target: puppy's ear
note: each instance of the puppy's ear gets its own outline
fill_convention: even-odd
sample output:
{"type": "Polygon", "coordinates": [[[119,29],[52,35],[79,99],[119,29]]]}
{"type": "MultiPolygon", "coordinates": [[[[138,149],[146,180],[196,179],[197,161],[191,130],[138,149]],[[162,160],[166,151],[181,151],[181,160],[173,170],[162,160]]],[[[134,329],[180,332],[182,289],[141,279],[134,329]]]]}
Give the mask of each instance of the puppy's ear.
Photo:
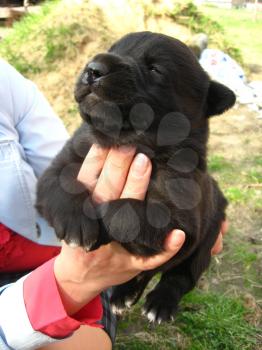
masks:
{"type": "Polygon", "coordinates": [[[236,97],[234,93],[227,87],[219,83],[214,81],[210,81],[207,98],[207,107],[206,116],[208,117],[221,114],[225,111],[233,106],[236,100],[236,97]]]}

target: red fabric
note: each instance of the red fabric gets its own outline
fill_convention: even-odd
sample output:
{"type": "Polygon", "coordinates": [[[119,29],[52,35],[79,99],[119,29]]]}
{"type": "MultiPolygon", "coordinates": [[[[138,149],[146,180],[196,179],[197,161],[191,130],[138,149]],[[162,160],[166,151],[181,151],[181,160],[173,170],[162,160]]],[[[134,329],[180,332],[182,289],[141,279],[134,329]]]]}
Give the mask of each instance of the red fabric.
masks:
{"type": "Polygon", "coordinates": [[[39,331],[53,338],[63,338],[70,335],[83,324],[101,328],[104,326],[94,323],[102,318],[103,309],[99,295],[77,313],[71,317],[67,315],[62,303],[53,271],[54,257],[59,253],[61,248],[49,246],[42,246],[27,239],[15,233],[0,223],[0,272],[13,272],[23,271],[35,269],[24,281],[24,300],[29,319],[34,330],[39,331]]]}
{"type": "Polygon", "coordinates": [[[55,278],[53,271],[54,260],[53,258],[32,272],[24,281],[24,297],[26,309],[31,324],[34,330],[39,331],[54,338],[63,338],[68,336],[71,334],[83,324],[101,328],[102,326],[95,323],[102,318],[103,311],[100,296],[96,297],[77,313],[71,317],[68,316],[61,301],[55,278]]]}
{"type": "Polygon", "coordinates": [[[11,230],[4,226],[5,225],[0,224],[0,272],[16,272],[29,270],[34,269],[55,256],[60,252],[60,247],[47,246],[43,246],[33,242],[27,239],[22,236],[15,233],[11,230]]]}

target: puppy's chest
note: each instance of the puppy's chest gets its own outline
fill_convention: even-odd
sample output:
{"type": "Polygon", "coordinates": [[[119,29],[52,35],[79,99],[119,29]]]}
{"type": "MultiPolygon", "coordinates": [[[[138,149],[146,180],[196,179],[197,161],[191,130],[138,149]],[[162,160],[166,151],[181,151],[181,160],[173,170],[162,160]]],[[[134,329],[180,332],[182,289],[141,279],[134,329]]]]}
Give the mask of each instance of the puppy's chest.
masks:
{"type": "MultiPolygon", "coordinates": [[[[178,164],[178,161],[175,165],[171,153],[167,152],[166,154],[157,154],[151,159],[152,165],[152,171],[150,183],[149,185],[147,199],[154,198],[163,200],[167,202],[177,203],[177,199],[181,197],[182,202],[191,201],[197,204],[202,197],[203,180],[205,172],[200,170],[197,163],[186,162],[178,164]]],[[[182,209],[191,209],[189,205],[185,205],[188,203],[185,203],[179,207],[182,209]]]]}

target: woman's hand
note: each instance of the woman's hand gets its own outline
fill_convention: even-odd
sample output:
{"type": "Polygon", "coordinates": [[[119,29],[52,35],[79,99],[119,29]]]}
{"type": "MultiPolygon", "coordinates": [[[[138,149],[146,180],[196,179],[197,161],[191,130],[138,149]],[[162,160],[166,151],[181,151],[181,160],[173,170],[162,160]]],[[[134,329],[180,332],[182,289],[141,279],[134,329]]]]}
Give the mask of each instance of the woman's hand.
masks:
{"type": "Polygon", "coordinates": [[[213,255],[219,254],[222,251],[223,247],[223,237],[227,231],[229,225],[227,220],[226,220],[222,222],[220,232],[215,244],[212,249],[211,252],[212,256],[213,255]]]}
{"type": "MultiPolygon", "coordinates": [[[[91,300],[103,290],[111,286],[123,283],[131,279],[144,270],[152,269],[164,263],[177,253],[182,246],[185,239],[185,234],[179,230],[173,230],[165,241],[165,251],[160,254],[153,257],[145,258],[132,255],[116,242],[105,245],[94,251],[87,252],[81,247],[73,248],[63,243],[61,252],[55,262],[54,270],[61,296],[68,314],[73,314],[91,300]]],[[[85,185],[93,195],[93,200],[97,202],[102,202],[112,200],[119,198],[134,198],[139,200],[143,200],[145,196],[150,178],[152,166],[150,161],[145,155],[141,154],[135,155],[135,148],[123,147],[116,149],[106,150],[94,145],[90,150],[86,157],[77,179],[85,185]]]]}

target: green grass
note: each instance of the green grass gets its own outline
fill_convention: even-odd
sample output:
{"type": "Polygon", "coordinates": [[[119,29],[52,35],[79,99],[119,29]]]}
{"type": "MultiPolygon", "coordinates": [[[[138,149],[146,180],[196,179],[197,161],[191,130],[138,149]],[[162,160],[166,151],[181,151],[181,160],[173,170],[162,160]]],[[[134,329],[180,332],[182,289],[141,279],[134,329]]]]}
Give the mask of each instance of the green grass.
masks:
{"type": "Polygon", "coordinates": [[[245,62],[250,63],[255,63],[260,64],[262,61],[262,47],[261,43],[262,21],[262,14],[259,13],[256,21],[254,20],[254,16],[252,12],[244,9],[226,9],[203,6],[201,9],[202,12],[211,19],[219,21],[220,25],[224,28],[225,36],[232,44],[241,49],[245,62]]]}
{"type": "Polygon", "coordinates": [[[257,255],[253,252],[250,251],[250,247],[246,244],[242,243],[243,244],[238,244],[235,248],[233,254],[232,259],[234,262],[235,263],[242,263],[246,270],[249,270],[251,266],[257,259],[257,255]]]}
{"type": "Polygon", "coordinates": [[[255,164],[262,167],[262,156],[260,155],[258,155],[254,157],[253,160],[255,164]]]}
{"type": "Polygon", "coordinates": [[[256,330],[246,322],[245,317],[246,311],[241,300],[237,298],[229,298],[219,294],[206,293],[196,291],[186,296],[184,303],[188,306],[196,304],[199,308],[196,312],[188,311],[181,314],[178,319],[181,328],[186,335],[190,337],[191,343],[187,350],[207,350],[220,349],[222,350],[251,349],[256,342],[255,337],[256,330]]]}
{"type": "Polygon", "coordinates": [[[212,350],[216,349],[220,350],[250,350],[255,348],[259,331],[256,327],[251,326],[246,320],[246,316],[252,312],[245,309],[242,299],[227,297],[221,294],[209,292],[209,294],[197,289],[185,296],[181,304],[181,311],[179,312],[175,321],[167,325],[152,326],[145,321],[141,321],[139,307],[136,307],[134,311],[123,319],[119,325],[119,330],[121,334],[117,339],[116,350],[138,350],[142,349],[155,350],[176,350],[212,350]]]}
{"type": "Polygon", "coordinates": [[[41,10],[37,13],[27,15],[20,21],[14,23],[12,32],[0,43],[0,55],[6,59],[22,73],[36,73],[41,71],[43,62],[40,55],[43,50],[43,41],[39,43],[36,39],[39,35],[42,35],[43,28],[46,27],[46,20],[51,14],[59,2],[58,0],[46,1],[41,7],[41,10]],[[30,47],[28,46],[26,52],[25,47],[30,41],[30,47]],[[35,59],[35,51],[38,51],[37,59],[35,59]],[[32,54],[32,58],[30,60],[30,53],[32,54]]]}
{"type": "Polygon", "coordinates": [[[76,47],[76,43],[74,39],[74,33],[81,33],[81,31],[84,36],[83,28],[77,23],[73,23],[70,25],[64,25],[62,24],[55,28],[49,28],[44,31],[45,35],[45,41],[46,51],[44,59],[45,59],[46,63],[52,63],[59,59],[62,59],[65,55],[69,58],[73,58],[77,52],[76,47]]]}
{"type": "MultiPolygon", "coordinates": [[[[78,16],[82,12],[76,8],[70,13],[71,19],[67,20],[69,15],[66,12],[69,9],[65,9],[65,18],[61,17],[61,13],[63,13],[63,3],[58,0],[53,0],[44,2],[39,13],[33,13],[26,16],[20,21],[15,23],[13,30],[0,44],[0,55],[6,59],[22,73],[28,75],[56,69],[56,63],[65,57],[68,59],[74,59],[83,45],[88,42],[91,31],[91,26],[89,21],[87,21],[85,16],[78,16]]],[[[89,2],[85,2],[83,6],[87,6],[89,2]]]]}
{"type": "Polygon", "coordinates": [[[260,156],[256,156],[235,160],[231,162],[221,155],[213,154],[208,157],[208,167],[210,171],[218,181],[230,203],[241,204],[248,204],[252,203],[252,207],[262,208],[262,202],[261,195],[262,189],[260,186],[262,183],[262,165],[260,156]]]}
{"type": "Polygon", "coordinates": [[[253,183],[258,183],[256,184],[262,183],[262,172],[256,169],[257,168],[252,168],[250,169],[249,169],[246,175],[248,180],[253,183]]]}
{"type": "Polygon", "coordinates": [[[241,52],[240,47],[237,43],[233,41],[227,36],[225,28],[225,23],[217,19],[220,17],[207,15],[198,9],[199,8],[190,1],[184,2],[179,2],[175,4],[174,9],[169,15],[176,22],[186,26],[194,33],[204,33],[208,35],[209,40],[209,44],[213,45],[225,52],[235,59],[240,63],[243,63],[243,58],[241,52]]]}
{"type": "Polygon", "coordinates": [[[232,186],[225,189],[225,191],[224,191],[226,196],[231,203],[235,203],[237,204],[239,203],[246,204],[250,201],[254,201],[257,196],[257,192],[255,189],[251,188],[236,187],[232,186]]]}
{"type": "Polygon", "coordinates": [[[232,170],[233,167],[231,163],[230,163],[221,155],[219,155],[213,154],[209,156],[208,161],[208,167],[211,172],[215,172],[228,170],[232,170]]]}

